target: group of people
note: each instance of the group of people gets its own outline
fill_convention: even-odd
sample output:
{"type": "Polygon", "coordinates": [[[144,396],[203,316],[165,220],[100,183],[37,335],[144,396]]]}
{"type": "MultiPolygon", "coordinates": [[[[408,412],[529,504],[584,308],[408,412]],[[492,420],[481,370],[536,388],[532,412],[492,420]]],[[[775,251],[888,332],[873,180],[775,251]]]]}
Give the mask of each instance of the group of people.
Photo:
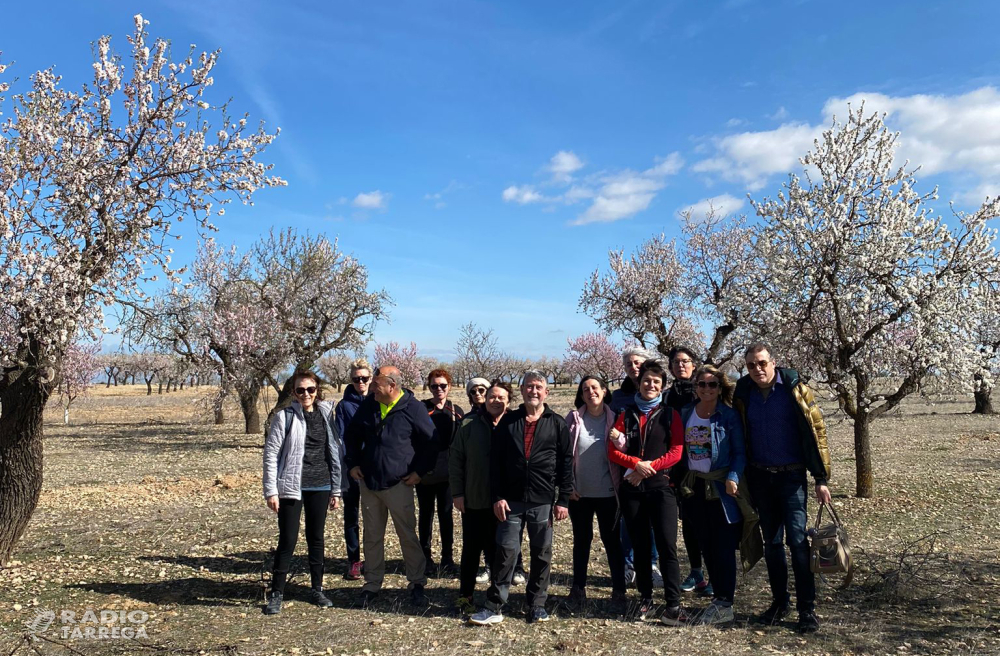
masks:
{"type": "Polygon", "coordinates": [[[399,370],[389,365],[373,371],[363,359],[351,365],[351,383],[339,405],[323,400],[319,377],[307,370],[293,374],[294,401],[271,421],[264,448],[264,498],[278,517],[279,535],[265,614],[279,613],[303,507],[311,578],[310,600],[321,607],[333,605],[323,590],[324,528],[327,511],[343,504],[348,565],[343,577],[364,580],[360,601],[367,606],[378,597],[385,574],[385,530],[390,514],[399,540],[412,604],[426,605],[425,584],[431,571],[453,571],[453,506],[462,514],[462,539],[457,607],[475,625],[503,622],[511,586],[522,569],[521,547],[526,532],[529,559],[525,592],[529,623],[549,620],[546,602],[551,570],[553,523],[570,518],[573,536],[571,606],[584,604],[595,516],[609,565],[613,600],[625,603],[630,582],[638,589],[637,615],[650,620],[660,608],[653,600],[654,576],[661,575],[665,598],[659,621],[668,625],[733,623],[738,551],[744,572],[764,557],[773,603],[754,619],[770,625],[780,621],[791,611],[785,544],[791,552],[799,632],[819,629],[806,531],[807,473],[813,475],[816,500],[828,504],[830,465],[824,422],[811,392],[794,369],[778,368],[767,344],[753,344],[743,354],[747,373],[735,382],[713,365],[700,364],[691,348],[673,348],[665,364],[640,348],[623,353],[624,383],[613,394],[602,378],[590,375],[580,379],[573,408],[564,418],[547,406],[548,378],[539,371],[525,371],[519,388],[522,403],[512,408],[513,389],[509,382],[472,378],[465,387],[471,407],[468,413],[448,399],[453,379],[444,368],[428,374],[429,399],[421,401],[403,386],[399,370]],[[696,614],[681,605],[683,591],[699,591],[712,601],[696,614]],[[679,520],[691,568],[682,582],[677,547],[679,520]],[[477,582],[489,582],[485,604],[477,610],[472,597],[477,582]],[[440,561],[434,565],[431,548],[435,515],[440,533],[440,561]],[[364,525],[362,559],[358,514],[364,525]]]}

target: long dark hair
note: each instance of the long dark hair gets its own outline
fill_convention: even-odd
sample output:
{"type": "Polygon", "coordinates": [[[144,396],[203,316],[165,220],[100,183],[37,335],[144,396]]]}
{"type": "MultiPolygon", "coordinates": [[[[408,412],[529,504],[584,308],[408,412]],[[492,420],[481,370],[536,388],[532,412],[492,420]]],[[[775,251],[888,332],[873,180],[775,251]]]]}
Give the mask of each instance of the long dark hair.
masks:
{"type": "Polygon", "coordinates": [[[574,402],[574,408],[579,408],[582,406],[587,405],[583,399],[583,388],[585,383],[590,380],[597,380],[603,392],[602,401],[605,405],[608,404],[608,398],[610,394],[608,383],[603,378],[592,375],[588,375],[583,377],[579,383],[578,388],[574,402]]]}

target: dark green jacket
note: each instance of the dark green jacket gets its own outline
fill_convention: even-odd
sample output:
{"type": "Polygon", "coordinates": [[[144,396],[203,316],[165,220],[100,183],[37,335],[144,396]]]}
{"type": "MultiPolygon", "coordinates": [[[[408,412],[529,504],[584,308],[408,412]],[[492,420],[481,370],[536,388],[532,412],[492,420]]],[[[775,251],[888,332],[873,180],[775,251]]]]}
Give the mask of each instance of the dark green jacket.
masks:
{"type": "Polygon", "coordinates": [[[455,498],[464,497],[465,507],[474,510],[491,508],[490,459],[491,442],[493,429],[492,420],[484,411],[475,411],[464,417],[452,441],[450,450],[448,470],[451,494],[455,498]]]}

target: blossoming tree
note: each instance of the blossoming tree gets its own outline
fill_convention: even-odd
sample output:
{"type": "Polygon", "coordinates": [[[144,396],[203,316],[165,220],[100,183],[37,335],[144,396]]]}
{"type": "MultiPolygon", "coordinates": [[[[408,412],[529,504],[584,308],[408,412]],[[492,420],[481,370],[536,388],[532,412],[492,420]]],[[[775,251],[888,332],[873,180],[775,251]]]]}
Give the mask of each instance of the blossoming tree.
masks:
{"type": "Polygon", "coordinates": [[[68,425],[70,407],[77,399],[86,395],[88,390],[92,386],[97,375],[104,369],[103,362],[99,354],[101,343],[97,342],[83,343],[77,340],[69,345],[65,351],[61,365],[59,378],[56,387],[56,392],[60,405],[63,410],[63,423],[68,425]]]}
{"type": "Polygon", "coordinates": [[[153,265],[170,277],[176,276],[166,242],[175,223],[185,218],[208,230],[211,216],[233,198],[249,204],[254,190],[283,183],[256,159],[276,135],[248,126],[247,118],[231,119],[226,104],[212,107],[206,95],[219,52],[194,54],[174,62],[168,40],[147,41],[146,21],[136,15],[128,66],[112,51],[110,36],[96,41],[93,81],[75,92],[64,87],[52,68],[31,75],[27,90],[5,98],[10,86],[0,78],[0,110],[6,117],[0,125],[0,403],[0,563],[6,562],[36,507],[42,479],[42,411],[55,386],[66,350],[77,334],[96,331],[103,323],[102,307],[135,292],[153,265]]]}
{"type": "Polygon", "coordinates": [[[407,346],[403,346],[393,340],[383,344],[376,343],[374,349],[374,368],[385,366],[395,366],[400,372],[404,386],[412,390],[421,385],[426,372],[421,369],[421,361],[416,344],[412,342],[407,346]]]}
{"type": "Polygon", "coordinates": [[[596,375],[608,382],[621,378],[623,371],[621,361],[620,348],[611,342],[605,334],[599,333],[587,333],[576,338],[567,340],[568,346],[564,358],[566,369],[571,376],[581,378],[587,375],[596,375]]]}
{"type": "Polygon", "coordinates": [[[830,389],[854,424],[857,496],[870,497],[874,492],[874,470],[870,447],[872,421],[893,409],[930,375],[944,375],[970,382],[975,372],[974,313],[968,309],[969,290],[997,274],[998,261],[988,220],[1000,214],[1000,200],[989,200],[973,214],[956,212],[951,225],[927,207],[937,192],[917,193],[912,170],[892,164],[897,135],[888,131],[879,114],[865,116],[863,107],[850,110],[845,124],[835,123],[800,161],[806,167],[802,178],[792,175],[776,198],[753,203],[765,226],[757,243],[762,262],[746,314],[756,319],[758,331],[776,344],[778,359],[786,352],[796,353],[797,364],[814,375],[813,381],[830,389]]]}

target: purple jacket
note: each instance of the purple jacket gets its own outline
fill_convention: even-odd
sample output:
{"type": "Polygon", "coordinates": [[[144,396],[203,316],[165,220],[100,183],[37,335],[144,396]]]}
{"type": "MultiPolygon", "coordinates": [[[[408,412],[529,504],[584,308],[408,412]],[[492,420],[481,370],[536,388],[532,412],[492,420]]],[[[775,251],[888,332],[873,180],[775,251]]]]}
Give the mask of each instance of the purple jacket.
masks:
{"type": "MultiPolygon", "coordinates": [[[[566,421],[570,434],[573,459],[573,469],[574,491],[576,487],[576,472],[578,461],[577,445],[581,426],[583,422],[581,411],[586,412],[586,405],[569,412],[566,416],[566,421]]],[[[617,500],[617,491],[622,479],[622,468],[609,461],[608,465],[617,500]]],[[[604,407],[606,422],[605,437],[609,440],[608,434],[615,424],[616,415],[606,403],[604,407]]]]}

